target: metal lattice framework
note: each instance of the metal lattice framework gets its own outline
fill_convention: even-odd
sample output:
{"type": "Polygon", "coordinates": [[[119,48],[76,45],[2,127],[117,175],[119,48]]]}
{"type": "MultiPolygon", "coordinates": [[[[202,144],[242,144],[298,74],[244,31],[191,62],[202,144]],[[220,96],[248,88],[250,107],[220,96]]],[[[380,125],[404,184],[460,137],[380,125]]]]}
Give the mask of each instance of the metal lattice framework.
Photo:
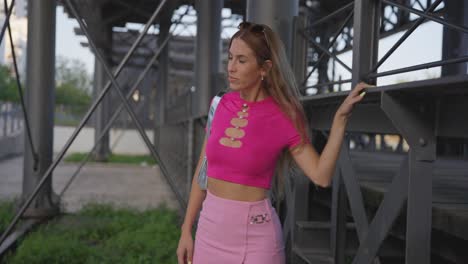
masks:
{"type": "MultiPolygon", "coordinates": [[[[465,71],[453,76],[443,76],[439,79],[410,82],[378,87],[367,91],[366,98],[355,109],[347,127],[348,141],[342,146],[338,167],[333,184],[331,198],[330,246],[329,250],[335,263],[344,263],[347,255],[353,258],[353,263],[386,263],[378,256],[385,256],[391,233],[406,240],[406,254],[394,257],[403,259],[408,263],[429,263],[433,255],[443,256],[454,263],[462,263],[466,260],[460,247],[454,244],[451,257],[440,252],[442,243],[434,242],[431,250],[431,229],[452,232],[450,227],[442,224],[441,219],[450,215],[451,211],[443,211],[444,203],[463,203],[462,197],[449,200],[433,190],[444,176],[458,177],[463,175],[463,169],[446,175],[438,174],[447,166],[444,162],[436,160],[436,143],[444,142],[444,138],[459,138],[458,145],[467,145],[468,127],[460,124],[459,130],[451,129],[462,120],[449,117],[450,113],[466,113],[467,78],[465,71]],[[356,135],[374,135],[398,134],[409,144],[409,151],[399,150],[392,156],[397,157],[390,170],[383,168],[391,164],[378,163],[372,156],[381,151],[376,148],[373,139],[373,147],[368,149],[369,155],[350,149],[350,143],[356,143],[356,135]],[[349,218],[353,219],[357,247],[354,254],[349,255],[349,218]],[[385,194],[372,193],[373,188],[362,188],[363,181],[375,187],[377,178],[384,182],[385,194]],[[397,231],[393,229],[405,228],[396,222],[402,210],[406,219],[406,232],[397,231]],[[368,200],[370,195],[376,194],[381,202],[368,200]],[[444,200],[441,206],[433,205],[432,199],[444,200]],[[382,165],[373,168],[369,162],[375,162],[382,165]],[[387,174],[392,175],[384,181],[382,176],[387,174]],[[371,211],[368,203],[376,203],[371,211]]],[[[377,73],[379,68],[423,22],[432,21],[461,34],[466,34],[468,28],[464,25],[450,22],[440,16],[451,17],[447,12],[447,1],[383,1],[358,1],[342,3],[318,20],[315,13],[309,25],[316,30],[305,28],[296,32],[310,43],[308,57],[312,70],[308,71],[303,82],[304,88],[318,88],[319,95],[305,96],[303,100],[313,130],[316,143],[325,140],[335,111],[348,92],[334,92],[333,85],[363,81],[373,83],[380,77],[440,66],[445,67],[458,63],[466,63],[468,58],[460,54],[456,57],[377,73]],[[406,31],[389,51],[377,60],[379,38],[402,30],[406,31]],[[328,77],[328,65],[338,63],[351,73],[351,79],[343,80],[328,77]],[[337,56],[351,49],[353,53],[353,65],[345,65],[337,56]],[[319,78],[316,84],[307,86],[307,80],[317,69],[319,78]],[[339,44],[341,34],[344,39],[339,44]],[[334,26],[326,27],[327,22],[334,26]]],[[[291,177],[290,202],[294,206],[288,214],[295,214],[294,222],[289,224],[290,232],[297,232],[292,244],[295,254],[311,261],[314,254],[301,248],[309,237],[318,236],[317,223],[301,222],[309,218],[302,211],[310,210],[311,204],[296,201],[311,192],[307,187],[296,187],[303,182],[297,177],[291,177]]],[[[432,231],[438,239],[438,231],[432,231]]]]}

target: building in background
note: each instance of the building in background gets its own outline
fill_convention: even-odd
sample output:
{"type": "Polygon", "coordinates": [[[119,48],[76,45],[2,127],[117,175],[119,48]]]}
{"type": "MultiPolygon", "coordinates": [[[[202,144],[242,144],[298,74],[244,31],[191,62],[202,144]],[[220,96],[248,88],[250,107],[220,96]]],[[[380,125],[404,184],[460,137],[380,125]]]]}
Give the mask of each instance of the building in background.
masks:
{"type": "MultiPolygon", "coordinates": [[[[21,78],[23,79],[25,74],[26,60],[27,34],[27,0],[16,0],[14,9],[12,14],[10,18],[10,22],[12,33],[13,41],[15,49],[15,53],[21,78]]],[[[10,39],[7,30],[0,45],[0,64],[11,66],[13,65],[13,57],[10,43],[10,39]]],[[[0,4],[0,26],[3,26],[6,16],[3,4],[0,4]]],[[[8,3],[11,4],[11,0],[8,0],[8,3]]]]}

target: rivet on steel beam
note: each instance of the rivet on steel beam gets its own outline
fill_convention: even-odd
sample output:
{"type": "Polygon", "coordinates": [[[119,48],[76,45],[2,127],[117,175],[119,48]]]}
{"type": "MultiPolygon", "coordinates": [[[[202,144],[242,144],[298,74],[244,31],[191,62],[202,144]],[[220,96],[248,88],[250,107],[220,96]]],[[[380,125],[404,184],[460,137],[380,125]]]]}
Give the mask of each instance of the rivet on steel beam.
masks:
{"type": "Polygon", "coordinates": [[[427,141],[423,138],[419,138],[419,144],[422,148],[423,147],[427,145],[427,141]]]}

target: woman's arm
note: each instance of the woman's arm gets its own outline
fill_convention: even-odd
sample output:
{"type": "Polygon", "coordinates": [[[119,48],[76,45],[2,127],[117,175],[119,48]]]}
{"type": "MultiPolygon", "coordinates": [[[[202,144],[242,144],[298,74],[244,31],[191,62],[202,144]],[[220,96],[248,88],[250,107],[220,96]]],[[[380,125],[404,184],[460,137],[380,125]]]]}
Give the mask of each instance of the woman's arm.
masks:
{"type": "Polygon", "coordinates": [[[311,180],[316,184],[323,187],[329,186],[335,169],[336,164],[343,140],[347,121],[352,111],[353,105],[361,101],[365,93],[364,89],[373,86],[363,83],[359,83],[349,94],[338,109],[334,117],[328,140],[320,156],[311,144],[306,144],[303,148],[296,152],[292,150],[291,154],[296,163],[311,180]]]}
{"type": "Polygon", "coordinates": [[[206,137],[205,139],[202,148],[197,166],[194,175],[192,182],[191,191],[190,193],[188,205],[185,216],[184,221],[181,228],[182,233],[187,233],[191,234],[192,227],[196,217],[201,208],[203,200],[204,200],[206,195],[206,191],[200,189],[197,181],[198,175],[203,159],[205,155],[206,141],[206,137]]]}

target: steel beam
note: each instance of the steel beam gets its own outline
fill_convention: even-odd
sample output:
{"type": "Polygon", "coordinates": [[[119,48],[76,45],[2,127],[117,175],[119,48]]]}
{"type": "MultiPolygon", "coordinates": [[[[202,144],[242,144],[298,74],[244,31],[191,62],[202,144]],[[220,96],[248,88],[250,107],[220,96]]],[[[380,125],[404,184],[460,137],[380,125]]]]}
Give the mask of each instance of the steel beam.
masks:
{"type": "Polygon", "coordinates": [[[354,25],[353,52],[352,67],[353,71],[352,76],[352,87],[354,87],[358,82],[363,81],[370,83],[375,84],[375,80],[366,80],[366,75],[377,62],[378,50],[380,15],[380,1],[370,0],[356,0],[354,8],[354,25]]]}
{"type": "Polygon", "coordinates": [[[56,201],[52,188],[52,178],[48,175],[44,175],[47,169],[51,164],[53,156],[53,134],[55,98],[55,14],[56,2],[53,0],[35,0],[28,3],[28,39],[27,44],[26,93],[27,111],[30,118],[32,135],[32,140],[37,148],[38,162],[36,166],[30,145],[25,145],[23,172],[22,202],[25,203],[28,197],[32,194],[42,178],[49,177],[25,214],[31,216],[50,216],[59,212],[58,201],[56,201]]]}
{"type": "Polygon", "coordinates": [[[196,52],[195,71],[195,89],[192,94],[192,117],[197,118],[207,115],[211,99],[219,89],[223,89],[226,87],[218,87],[218,81],[220,73],[221,27],[221,13],[223,5],[223,1],[219,0],[210,1],[196,0],[197,16],[197,31],[195,51],[196,52]]]}
{"type": "MultiPolygon", "coordinates": [[[[106,124],[103,130],[97,139],[94,146],[85,158],[83,159],[75,172],[66,184],[58,196],[62,197],[71,184],[75,179],[83,167],[90,158],[92,154],[101,140],[108,132],[112,126],[113,122],[115,122],[124,108],[121,102],[120,104],[113,114],[109,121],[106,124]]],[[[149,71],[157,61],[157,59],[161,52],[161,48],[166,46],[168,42],[170,37],[168,36],[160,45],[158,49],[144,69],[140,74],[137,79],[128,92],[125,99],[129,100],[133,94],[137,89],[143,81],[145,77],[149,71]]]]}
{"type": "MultiPolygon", "coordinates": [[[[443,36],[442,59],[445,60],[454,58],[467,57],[468,55],[468,34],[445,27],[443,29],[443,36]]],[[[453,0],[449,1],[445,1],[446,18],[447,22],[458,25],[468,25],[468,2],[463,0],[453,0]]],[[[442,76],[465,74],[467,74],[467,61],[463,63],[442,66],[442,76]]]]}
{"type": "MultiPolygon", "coordinates": [[[[307,55],[307,42],[305,38],[301,36],[300,32],[305,31],[307,24],[307,10],[302,8],[301,9],[298,16],[294,18],[293,41],[293,52],[291,60],[294,74],[297,81],[301,81],[305,79],[307,68],[307,61],[306,63],[307,55]]],[[[302,90],[302,87],[299,88],[302,90]]]]}
{"type": "Polygon", "coordinates": [[[406,247],[406,263],[430,263],[431,255],[432,202],[432,178],[434,162],[436,158],[435,115],[435,107],[433,102],[427,101],[423,101],[419,97],[420,103],[416,104],[411,98],[383,93],[381,103],[382,108],[398,129],[410,146],[409,161],[408,197],[407,208],[406,247]]]}
{"type": "Polygon", "coordinates": [[[293,26],[293,21],[294,17],[298,16],[299,0],[284,1],[280,0],[247,0],[246,16],[248,21],[252,22],[265,24],[271,27],[274,31],[278,33],[284,44],[287,55],[290,59],[293,51],[292,48],[293,31],[291,29],[293,26]]]}
{"type": "MultiPolygon", "coordinates": [[[[14,71],[15,69],[16,84],[18,89],[18,93],[21,105],[21,109],[23,114],[24,122],[26,133],[26,140],[30,146],[29,146],[32,153],[33,161],[33,167],[37,168],[39,162],[37,153],[36,149],[32,140],[32,135],[30,125],[30,119],[28,114],[26,110],[26,104],[22,85],[17,61],[16,56],[14,41],[12,34],[11,26],[9,22],[9,17],[13,8],[14,4],[14,0],[13,0],[9,8],[8,5],[7,0],[4,0],[5,23],[7,27],[10,41],[10,47],[13,61],[14,71]]],[[[19,123],[19,119],[16,119],[17,126],[19,123]]],[[[0,43],[2,39],[0,36],[0,43]]]]}
{"type": "Polygon", "coordinates": [[[354,1],[351,1],[351,2],[345,5],[327,15],[316,20],[311,24],[309,28],[310,30],[320,24],[326,22],[330,22],[331,19],[338,15],[354,6],[354,1]]]}
{"type": "MultiPolygon", "coordinates": [[[[90,39],[90,36],[86,26],[81,19],[77,19],[78,23],[88,39],[89,43],[96,55],[99,59],[101,63],[103,63],[106,74],[109,78],[111,83],[115,88],[117,94],[134,123],[137,129],[145,144],[148,148],[150,152],[153,157],[158,162],[160,170],[175,194],[182,208],[186,208],[186,203],[180,191],[177,187],[173,179],[169,174],[159,154],[152,144],[142,126],[131,106],[130,106],[122,92],[120,85],[118,84],[114,75],[106,64],[103,55],[97,47],[92,39],[90,39]]],[[[71,4],[71,0],[67,0],[66,3],[75,17],[79,18],[79,14],[77,12],[75,7],[71,4]]],[[[132,48],[139,44],[140,38],[138,38],[134,45],[129,52],[133,53],[134,49],[132,48]]],[[[147,28],[146,26],[142,34],[147,34],[147,28]]],[[[160,5],[164,4],[162,2],[160,5]]]]}
{"type": "MultiPolygon", "coordinates": [[[[155,100],[154,115],[155,118],[153,140],[155,147],[159,148],[160,132],[160,127],[165,123],[166,111],[166,106],[168,86],[169,68],[169,50],[168,45],[165,45],[161,51],[160,58],[159,57],[158,77],[156,87],[152,87],[155,91],[155,95],[154,102],[155,100]]],[[[160,30],[158,37],[158,46],[160,46],[163,42],[169,35],[170,21],[170,17],[165,16],[164,19],[161,19],[160,30]]]]}
{"type": "MultiPolygon", "coordinates": [[[[417,81],[377,87],[368,90],[362,102],[354,107],[353,114],[348,122],[347,131],[358,132],[365,132],[397,134],[398,131],[380,107],[381,93],[384,92],[391,94],[402,94],[414,98],[424,93],[428,98],[432,98],[434,105],[438,106],[436,136],[468,139],[468,124],[463,115],[454,115],[451,113],[463,113],[468,112],[468,99],[466,87],[468,84],[468,75],[453,76],[435,79],[417,81]]],[[[303,97],[302,102],[308,113],[315,113],[309,117],[312,128],[320,130],[329,130],[331,126],[331,121],[337,108],[349,93],[348,91],[344,91],[331,94],[325,94],[303,97]]]]}
{"type": "MultiPolygon", "coordinates": [[[[443,33],[442,60],[449,60],[455,58],[468,57],[468,34],[445,27],[444,26],[443,33]]],[[[468,2],[461,0],[453,0],[451,1],[445,1],[446,21],[458,25],[468,25],[468,2]]],[[[466,75],[468,72],[467,60],[459,63],[449,65],[449,64],[441,66],[441,76],[458,75],[466,75]]],[[[447,139],[441,138],[438,143],[440,154],[445,155],[456,155],[459,146],[449,142],[447,139]]],[[[462,147],[464,156],[468,158],[468,144],[464,143],[462,147]]],[[[453,131],[459,131],[456,127],[453,131]]],[[[450,118],[444,120],[451,120],[450,118]]]]}
{"type": "MultiPolygon", "coordinates": [[[[110,112],[110,96],[104,97],[101,103],[96,110],[94,117],[94,142],[98,142],[99,135],[102,134],[103,129],[109,118],[110,112]]],[[[104,64],[103,66],[95,56],[94,82],[93,85],[93,97],[96,98],[98,94],[100,94],[104,88],[105,84],[108,80],[105,73],[104,68],[104,64]]],[[[110,154],[110,139],[109,132],[103,134],[103,136],[98,145],[93,158],[97,161],[107,161],[110,154]]],[[[112,35],[112,31],[111,28],[107,27],[107,30],[101,31],[102,35],[107,35],[107,45],[100,48],[104,51],[110,50],[112,45],[111,39],[109,35],[112,35]]],[[[105,57],[109,60],[108,56],[105,57]]]]}
{"type": "Polygon", "coordinates": [[[331,253],[335,264],[345,264],[346,237],[347,233],[346,224],[346,202],[347,202],[345,190],[345,186],[342,178],[347,176],[342,173],[341,167],[337,167],[334,174],[333,181],[332,195],[331,218],[330,243],[331,253]]]}
{"type": "Polygon", "coordinates": [[[383,72],[375,73],[371,73],[366,77],[368,78],[372,78],[385,76],[392,75],[414,71],[431,68],[441,66],[447,66],[459,63],[467,64],[466,63],[468,60],[468,56],[462,56],[464,57],[455,58],[427,63],[420,64],[412,66],[397,69],[383,72]]]}
{"type": "MultiPolygon", "coordinates": [[[[358,179],[351,162],[349,152],[349,143],[343,142],[339,156],[339,167],[342,177],[346,191],[353,218],[356,225],[356,228],[359,241],[362,244],[365,236],[368,232],[368,223],[366,211],[365,211],[363,198],[360,186],[359,187],[358,179]]],[[[339,210],[345,210],[346,207],[342,206],[339,210]]],[[[346,236],[338,236],[338,238],[344,239],[346,236]]],[[[336,244],[342,243],[346,243],[341,241],[337,241],[336,244]]]]}
{"type": "MultiPolygon", "coordinates": [[[[102,52],[104,52],[106,61],[108,64],[112,59],[112,28],[109,23],[105,22],[105,19],[103,15],[103,4],[99,1],[91,1],[85,5],[84,19],[92,30],[91,33],[92,38],[102,52]]],[[[94,142],[96,142],[110,116],[110,104],[111,96],[103,97],[101,104],[97,108],[92,121],[94,128],[94,142]]],[[[96,98],[103,90],[108,79],[105,74],[104,67],[99,61],[95,54],[95,62],[93,86],[93,97],[96,98]]],[[[94,159],[97,161],[105,161],[108,159],[110,152],[110,140],[109,133],[105,133],[94,154],[94,159]]],[[[74,29],[76,34],[83,34],[83,32],[78,29],[74,29]]]]}
{"type": "Polygon", "coordinates": [[[409,172],[408,159],[405,159],[401,165],[400,168],[399,174],[394,177],[391,184],[384,197],[374,217],[366,235],[362,239],[359,248],[353,261],[353,264],[370,264],[374,259],[385,238],[386,238],[394,222],[399,215],[402,207],[408,196],[408,176],[409,172]]]}

